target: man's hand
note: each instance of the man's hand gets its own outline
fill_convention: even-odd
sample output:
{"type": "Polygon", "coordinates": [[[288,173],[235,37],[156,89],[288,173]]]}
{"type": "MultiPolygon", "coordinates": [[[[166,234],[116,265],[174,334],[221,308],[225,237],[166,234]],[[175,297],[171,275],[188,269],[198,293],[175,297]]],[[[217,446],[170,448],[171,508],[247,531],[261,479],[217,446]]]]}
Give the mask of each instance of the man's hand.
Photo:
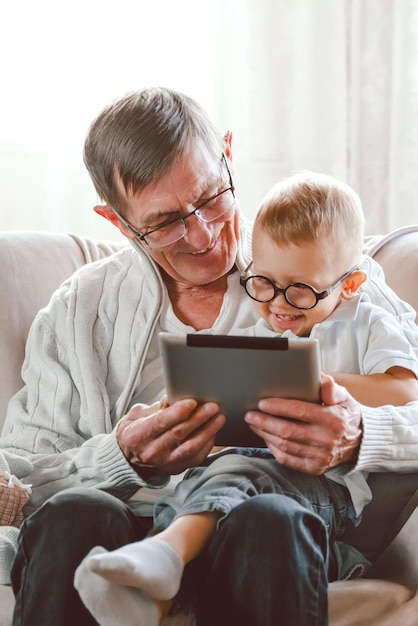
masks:
{"type": "Polygon", "coordinates": [[[123,453],[129,462],[145,468],[155,474],[177,474],[194,465],[198,465],[204,461],[214,445],[215,435],[225,422],[225,417],[219,413],[219,408],[217,404],[211,402],[198,406],[196,401],[191,399],[185,399],[168,406],[163,402],[158,402],[153,405],[136,404],[130,410],[120,421],[117,433],[118,443],[123,453]]]}
{"type": "Polygon", "coordinates": [[[344,387],[336,384],[332,377],[322,374],[321,393],[323,405],[301,401],[275,398],[264,399],[259,402],[259,411],[251,411],[246,414],[245,419],[255,433],[264,439],[268,447],[278,462],[296,470],[317,476],[346,461],[355,461],[362,436],[360,406],[344,387]]]}

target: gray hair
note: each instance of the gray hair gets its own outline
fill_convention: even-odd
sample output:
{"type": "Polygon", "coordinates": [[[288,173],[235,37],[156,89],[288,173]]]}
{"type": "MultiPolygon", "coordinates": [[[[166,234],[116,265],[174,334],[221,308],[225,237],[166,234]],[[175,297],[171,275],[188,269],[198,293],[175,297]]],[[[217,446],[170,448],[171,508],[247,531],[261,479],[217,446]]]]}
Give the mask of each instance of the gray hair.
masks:
{"type": "Polygon", "coordinates": [[[150,184],[164,177],[195,140],[201,140],[213,156],[220,157],[223,150],[223,138],[200,105],[193,99],[183,94],[167,88],[153,87],[130,93],[106,107],[92,123],[87,135],[84,148],[84,161],[98,194],[109,206],[123,212],[126,206],[126,196],[135,194],[150,184]]]}

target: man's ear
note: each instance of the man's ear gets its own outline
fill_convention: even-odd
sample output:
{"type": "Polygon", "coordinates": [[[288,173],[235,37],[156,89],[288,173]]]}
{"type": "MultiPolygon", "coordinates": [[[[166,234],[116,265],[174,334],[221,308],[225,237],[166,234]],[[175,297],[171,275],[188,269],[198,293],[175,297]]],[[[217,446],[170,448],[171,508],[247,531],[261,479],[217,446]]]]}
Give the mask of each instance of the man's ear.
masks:
{"type": "Polygon", "coordinates": [[[224,151],[225,155],[230,163],[232,163],[232,137],[233,139],[232,131],[229,130],[225,132],[224,137],[224,151]]]}
{"type": "Polygon", "coordinates": [[[132,232],[122,223],[118,217],[111,208],[107,205],[98,205],[94,207],[94,211],[99,215],[103,217],[113,224],[112,225],[119,229],[122,234],[128,238],[135,238],[132,232]]]}
{"type": "Polygon", "coordinates": [[[351,299],[358,291],[361,286],[367,279],[367,274],[361,270],[356,270],[344,281],[343,285],[343,289],[341,294],[343,299],[351,299]]]}
{"type": "Polygon", "coordinates": [[[96,205],[98,206],[94,206],[94,211],[99,215],[103,217],[112,223],[114,226],[119,227],[119,220],[117,216],[108,205],[96,205]]]}

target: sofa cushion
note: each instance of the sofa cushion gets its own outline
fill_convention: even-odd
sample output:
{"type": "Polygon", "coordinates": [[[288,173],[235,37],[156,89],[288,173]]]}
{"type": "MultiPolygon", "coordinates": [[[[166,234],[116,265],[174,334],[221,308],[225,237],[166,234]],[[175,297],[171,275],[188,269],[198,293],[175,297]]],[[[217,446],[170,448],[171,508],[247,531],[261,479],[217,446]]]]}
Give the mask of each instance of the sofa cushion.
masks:
{"type": "Polygon", "coordinates": [[[89,238],[69,234],[26,231],[6,231],[0,233],[0,291],[2,302],[0,309],[0,353],[2,357],[0,361],[0,428],[4,421],[7,405],[10,398],[22,385],[20,373],[24,355],[25,341],[32,321],[38,310],[47,304],[54,290],[77,269],[86,263],[100,259],[129,244],[126,239],[121,242],[97,242],[89,238]]]}

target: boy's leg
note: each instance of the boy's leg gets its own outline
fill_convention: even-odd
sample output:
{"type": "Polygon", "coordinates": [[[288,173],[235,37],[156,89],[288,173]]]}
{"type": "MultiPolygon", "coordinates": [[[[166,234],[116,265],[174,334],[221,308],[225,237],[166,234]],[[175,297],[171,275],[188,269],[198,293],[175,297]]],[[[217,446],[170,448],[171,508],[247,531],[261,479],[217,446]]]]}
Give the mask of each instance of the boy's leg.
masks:
{"type": "Polygon", "coordinates": [[[221,514],[215,511],[177,517],[168,527],[156,535],[121,547],[112,551],[102,549],[98,551],[94,549],[87,555],[83,562],[83,570],[86,576],[89,571],[103,577],[115,584],[138,588],[145,592],[152,598],[158,600],[168,600],[173,599],[179,590],[185,565],[195,558],[201,553],[215,533],[217,522],[221,514]]]}
{"type": "MultiPolygon", "coordinates": [[[[328,581],[336,578],[335,564],[329,549],[330,543],[340,536],[345,527],[350,501],[347,490],[323,477],[313,477],[289,470],[270,460],[252,459],[249,465],[238,455],[231,455],[204,473],[194,472],[195,487],[203,481],[212,488],[203,495],[206,507],[214,494],[222,502],[228,515],[222,519],[218,531],[203,555],[187,568],[185,574],[186,587],[192,582],[192,595],[198,596],[197,613],[197,626],[226,626],[231,623],[241,623],[250,626],[275,626],[279,619],[282,626],[308,623],[312,626],[325,626],[327,622],[327,599],[328,581]],[[248,467],[244,480],[244,466],[248,467]]],[[[196,498],[188,497],[188,512],[202,504],[202,493],[195,489],[196,498]]],[[[163,507],[158,522],[166,515],[171,516],[170,507],[163,507]]]]}
{"type": "Polygon", "coordinates": [[[100,544],[110,550],[145,536],[148,528],[144,520],[135,517],[128,507],[116,498],[102,491],[93,489],[71,489],[54,496],[23,523],[17,555],[12,572],[12,584],[16,599],[16,604],[13,622],[14,626],[44,626],[49,623],[58,626],[72,626],[75,622],[87,626],[98,624],[85,607],[73,585],[74,572],[81,561],[93,546],[100,544]]]}
{"type": "Polygon", "coordinates": [[[233,453],[221,455],[207,466],[195,468],[191,471],[187,478],[179,483],[174,494],[161,499],[155,506],[155,518],[152,535],[167,527],[179,516],[214,511],[218,514],[218,527],[222,526],[226,517],[234,508],[257,495],[264,494],[274,494],[286,496],[300,503],[304,508],[317,514],[325,523],[330,541],[338,540],[345,529],[351,502],[348,490],[323,476],[313,476],[292,470],[281,465],[271,457],[267,458],[233,453]]]}

